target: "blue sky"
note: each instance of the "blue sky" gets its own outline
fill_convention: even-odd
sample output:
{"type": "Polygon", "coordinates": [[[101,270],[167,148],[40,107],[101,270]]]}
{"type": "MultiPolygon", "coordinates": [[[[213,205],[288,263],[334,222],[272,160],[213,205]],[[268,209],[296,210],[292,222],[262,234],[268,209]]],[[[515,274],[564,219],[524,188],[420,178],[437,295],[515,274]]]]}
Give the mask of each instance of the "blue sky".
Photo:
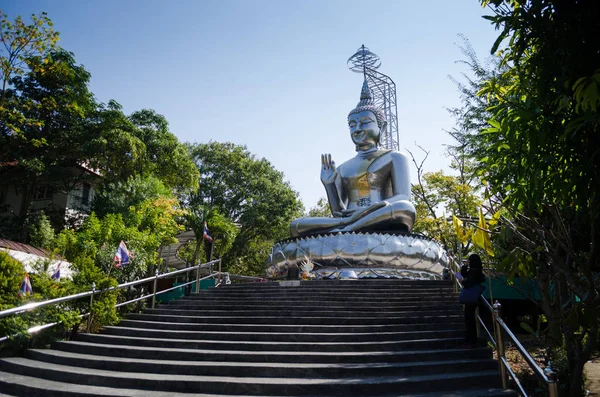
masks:
{"type": "Polygon", "coordinates": [[[448,76],[459,77],[468,67],[455,62],[464,58],[456,44],[461,42],[458,33],[468,38],[480,58],[486,58],[498,32],[481,16],[490,13],[476,0],[383,1],[327,0],[187,0],[168,1],[139,0],[70,1],[14,0],[4,2],[1,10],[12,18],[46,11],[61,34],[60,45],[73,53],[92,75],[91,90],[102,103],[113,99],[122,104],[126,113],[145,108],[154,109],[168,119],[172,132],[183,142],[229,141],[245,145],[259,157],[265,157],[285,175],[308,209],[325,193],[319,179],[321,153],[331,153],[338,165],[355,154],[347,129],[346,116],[359,100],[362,76],[347,70],[346,60],[363,44],[382,58],[381,72],[390,76],[397,85],[400,146],[423,158],[415,143],[431,152],[425,166],[426,171],[448,170],[449,159],[444,155],[444,145],[452,142],[444,131],[452,128],[454,123],[445,108],[459,105],[459,92],[448,76]]]}

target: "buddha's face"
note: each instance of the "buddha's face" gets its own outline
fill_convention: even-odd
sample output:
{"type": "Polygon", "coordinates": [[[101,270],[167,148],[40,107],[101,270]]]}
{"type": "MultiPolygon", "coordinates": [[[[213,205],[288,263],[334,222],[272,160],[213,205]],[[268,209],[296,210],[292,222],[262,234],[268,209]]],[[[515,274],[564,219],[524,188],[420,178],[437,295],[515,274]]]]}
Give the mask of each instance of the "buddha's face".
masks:
{"type": "Polygon", "coordinates": [[[358,113],[351,114],[348,118],[348,124],[352,140],[355,144],[358,150],[365,150],[377,146],[380,136],[380,129],[378,126],[376,117],[374,113],[368,110],[365,110],[358,113]]]}

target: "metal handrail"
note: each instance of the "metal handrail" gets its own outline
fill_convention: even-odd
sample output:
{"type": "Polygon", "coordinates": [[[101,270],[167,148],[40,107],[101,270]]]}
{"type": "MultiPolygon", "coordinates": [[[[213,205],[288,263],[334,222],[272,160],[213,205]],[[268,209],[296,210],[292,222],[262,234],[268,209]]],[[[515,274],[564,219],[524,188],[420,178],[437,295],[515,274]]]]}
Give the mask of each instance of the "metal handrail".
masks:
{"type": "Polygon", "coordinates": [[[497,322],[499,325],[508,336],[511,341],[524,358],[539,379],[544,382],[547,383],[553,382],[539,366],[533,358],[522,345],[514,334],[508,327],[504,321],[498,317],[497,322]]]}
{"type": "MultiPolygon", "coordinates": [[[[115,307],[119,307],[142,300],[162,294],[193,284],[197,282],[196,279],[167,289],[144,295],[134,299],[117,304],[115,307]]],[[[203,280],[217,277],[219,272],[214,272],[209,275],[199,279],[199,280],[203,280]]],[[[159,276],[157,278],[165,278],[159,276]]],[[[155,279],[155,277],[150,278],[155,279]]]]}
{"type": "MultiPolygon", "coordinates": [[[[494,348],[494,350],[497,350],[498,346],[497,347],[496,341],[494,337],[493,332],[494,331],[490,332],[485,323],[479,314],[477,314],[477,319],[480,325],[485,331],[487,333],[488,337],[494,348]]],[[[484,306],[487,306],[488,310],[492,313],[493,313],[493,311],[492,307],[486,299],[480,299],[480,301],[484,303],[484,306]]]]}
{"type": "Polygon", "coordinates": [[[46,306],[69,301],[89,296],[120,289],[141,284],[158,279],[174,275],[209,266],[220,261],[220,259],[216,259],[216,260],[195,266],[153,276],[138,280],[121,284],[115,286],[100,290],[93,289],[89,291],[82,292],[80,293],[39,302],[34,302],[2,311],[0,311],[0,318],[7,317],[7,316],[37,309],[46,306]]]}
{"type": "Polygon", "coordinates": [[[516,375],[512,368],[510,364],[506,359],[505,357],[500,357],[500,360],[505,369],[509,372],[509,374],[514,382],[517,386],[522,396],[527,396],[527,393],[516,375]]]}
{"type": "MultiPolygon", "coordinates": [[[[507,389],[507,371],[510,376],[524,397],[528,396],[512,368],[510,364],[506,359],[504,355],[504,349],[503,334],[507,335],[509,339],[517,349],[537,377],[548,387],[549,397],[558,397],[558,383],[556,373],[551,369],[550,362],[544,371],[541,368],[520,342],[516,336],[509,328],[500,316],[501,305],[498,301],[492,306],[487,300],[480,297],[480,300],[490,313],[492,317],[493,325],[495,331],[493,336],[487,328],[481,316],[477,314],[478,321],[484,328],[492,345],[498,353],[499,368],[502,379],[503,387],[507,389]],[[497,341],[494,336],[497,334],[497,341]]],[[[449,261],[453,270],[460,271],[453,257],[449,255],[449,261]]],[[[462,286],[451,271],[458,290],[462,290],[462,286]]]]}
{"type": "Polygon", "coordinates": [[[50,305],[69,301],[80,298],[90,296],[96,292],[90,291],[80,293],[76,294],[58,298],[51,299],[46,301],[29,303],[24,305],[2,311],[0,311],[0,318],[6,317],[15,314],[19,314],[26,311],[30,311],[38,308],[50,305]]]}
{"type": "MultiPolygon", "coordinates": [[[[197,282],[197,291],[199,288],[199,282],[202,280],[221,276],[222,272],[214,272],[203,278],[199,278],[200,268],[210,267],[216,263],[221,264],[221,259],[217,259],[212,261],[194,266],[166,273],[160,274],[156,271],[155,276],[120,284],[116,286],[100,290],[96,290],[94,282],[92,285],[92,290],[39,302],[34,302],[2,311],[0,311],[0,318],[2,318],[34,310],[43,307],[86,297],[90,296],[90,312],[80,315],[80,317],[90,316],[94,295],[107,292],[121,289],[149,282],[154,280],[154,286],[153,293],[144,295],[135,299],[120,303],[115,305],[116,308],[132,303],[152,297],[152,309],[155,305],[155,297],[160,294],[192,284],[197,282]],[[178,274],[187,273],[194,270],[198,271],[196,279],[166,290],[156,292],[156,283],[158,279],[163,278],[171,277],[178,274]]],[[[61,323],[56,322],[32,327],[27,330],[28,335],[61,323]]],[[[11,336],[0,337],[0,343],[6,341],[11,336]]]]}

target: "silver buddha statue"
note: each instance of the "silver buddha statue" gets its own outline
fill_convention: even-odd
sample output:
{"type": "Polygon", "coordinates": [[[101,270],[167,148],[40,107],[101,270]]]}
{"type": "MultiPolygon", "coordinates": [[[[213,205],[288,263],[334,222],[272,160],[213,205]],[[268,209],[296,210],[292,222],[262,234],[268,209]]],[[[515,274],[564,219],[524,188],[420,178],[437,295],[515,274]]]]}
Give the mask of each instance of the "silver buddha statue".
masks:
{"type": "Polygon", "coordinates": [[[389,150],[379,149],[380,134],[387,126],[383,112],[375,104],[365,79],[361,92],[360,103],[348,114],[348,122],[351,138],[356,146],[357,155],[337,167],[329,154],[321,155],[321,180],[325,188],[333,218],[323,217],[305,217],[292,221],[290,228],[292,238],[319,233],[330,233],[360,231],[411,231],[416,217],[415,207],[410,201],[411,190],[409,172],[409,161],[405,154],[389,150]]]}

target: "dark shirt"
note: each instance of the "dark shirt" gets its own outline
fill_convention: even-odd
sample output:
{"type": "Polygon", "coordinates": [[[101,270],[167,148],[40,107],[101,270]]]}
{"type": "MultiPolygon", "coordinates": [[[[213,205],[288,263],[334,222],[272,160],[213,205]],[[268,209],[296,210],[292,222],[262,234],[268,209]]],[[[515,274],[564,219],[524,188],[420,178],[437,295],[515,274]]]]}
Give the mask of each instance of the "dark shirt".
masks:
{"type": "Polygon", "coordinates": [[[295,280],[299,278],[299,268],[297,265],[293,265],[288,269],[287,278],[289,280],[295,280]]]}
{"type": "Polygon", "coordinates": [[[478,284],[484,283],[486,279],[481,268],[468,268],[466,265],[461,267],[461,271],[460,272],[463,277],[461,284],[463,285],[463,288],[470,288],[478,284]]]}

